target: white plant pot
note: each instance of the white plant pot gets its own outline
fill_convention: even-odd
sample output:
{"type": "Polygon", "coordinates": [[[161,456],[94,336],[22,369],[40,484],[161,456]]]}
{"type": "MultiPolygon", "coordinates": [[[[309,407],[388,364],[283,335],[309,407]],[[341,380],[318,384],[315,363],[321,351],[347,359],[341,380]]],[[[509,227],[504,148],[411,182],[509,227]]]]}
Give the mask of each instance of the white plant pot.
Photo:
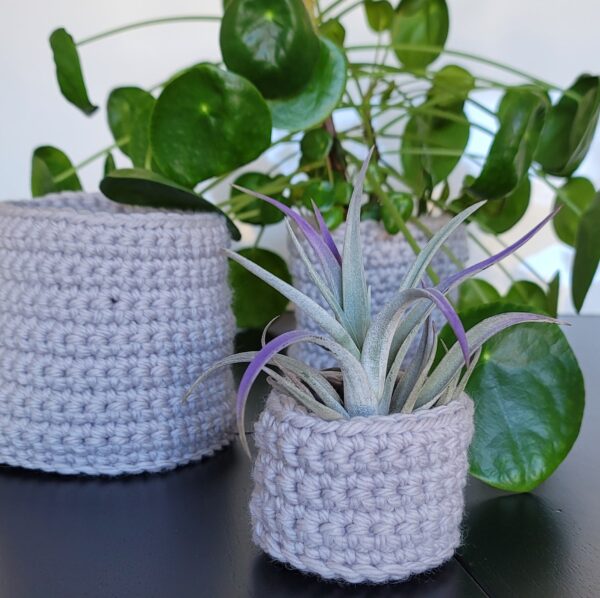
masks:
{"type": "MultiPolygon", "coordinates": [[[[389,235],[380,222],[369,220],[361,222],[361,233],[363,245],[363,254],[367,283],[371,287],[372,313],[377,314],[397,291],[401,281],[415,260],[415,255],[402,234],[389,235]]],[[[329,308],[310,276],[294,245],[290,240],[289,245],[291,274],[296,287],[329,311],[329,308]]],[[[288,354],[318,369],[325,369],[336,367],[335,359],[323,348],[310,344],[296,344],[288,350],[288,354]]],[[[459,227],[445,244],[463,264],[468,258],[466,231],[464,227],[459,227]]],[[[443,250],[439,250],[432,262],[432,268],[441,280],[457,272],[458,267],[443,250]]],[[[308,314],[296,309],[297,328],[318,333],[323,332],[308,314]]],[[[422,218],[423,223],[434,232],[448,222],[448,217],[422,218]]],[[[419,246],[423,247],[428,240],[427,236],[413,225],[409,223],[409,227],[419,246]]],[[[432,317],[438,332],[445,323],[445,319],[439,310],[434,310],[432,317]]],[[[341,251],[345,228],[343,225],[333,232],[333,237],[341,251]]],[[[310,247],[302,239],[303,245],[319,272],[321,268],[310,247]]],[[[409,351],[408,360],[413,355],[409,351]]]]}
{"type": "Polygon", "coordinates": [[[461,539],[460,527],[464,508],[464,494],[468,465],[467,451],[473,434],[473,403],[465,394],[446,406],[413,413],[325,421],[310,413],[291,398],[272,392],[256,426],[254,436],[258,452],[253,471],[254,487],[250,504],[254,542],[273,558],[305,572],[353,583],[399,581],[436,567],[451,558],[461,539]]]}
{"type": "Polygon", "coordinates": [[[228,266],[220,250],[230,242],[224,220],[218,215],[160,211],[117,205],[100,194],[64,193],[38,199],[0,203],[0,463],[68,474],[118,474],[165,470],[209,455],[231,441],[234,421],[231,406],[233,387],[230,371],[215,374],[192,400],[184,404],[181,399],[199,373],[212,363],[232,352],[235,327],[227,281],[228,266]]]}

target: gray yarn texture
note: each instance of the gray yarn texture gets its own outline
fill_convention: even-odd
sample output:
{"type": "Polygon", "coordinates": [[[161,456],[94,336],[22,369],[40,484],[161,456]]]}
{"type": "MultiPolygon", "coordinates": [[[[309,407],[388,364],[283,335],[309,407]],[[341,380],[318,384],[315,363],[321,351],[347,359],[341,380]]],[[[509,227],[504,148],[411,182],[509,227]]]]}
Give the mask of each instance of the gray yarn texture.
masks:
{"type": "Polygon", "coordinates": [[[98,194],[62,193],[38,199],[0,203],[0,463],[68,474],[120,474],[166,470],[211,454],[232,440],[234,423],[232,413],[233,383],[230,371],[217,372],[186,404],[181,399],[198,375],[217,360],[232,353],[235,324],[230,305],[227,262],[220,250],[231,242],[224,221],[219,215],[160,211],[119,205],[98,194]]]}
{"type": "Polygon", "coordinates": [[[269,555],[302,571],[352,583],[380,583],[403,580],[412,575],[432,569],[450,559],[461,540],[460,527],[464,509],[464,494],[468,465],[467,453],[473,432],[473,403],[465,394],[448,405],[408,415],[399,414],[326,421],[308,412],[289,397],[272,392],[255,429],[255,440],[258,452],[253,471],[254,487],[250,504],[254,542],[269,555]]]}
{"type": "MultiPolygon", "coordinates": [[[[363,254],[367,283],[371,287],[372,311],[373,315],[379,312],[397,291],[401,281],[415,259],[415,255],[402,234],[389,235],[379,222],[370,220],[361,222],[361,233],[363,245],[363,254]]],[[[294,284],[302,292],[330,311],[320,292],[312,280],[293,243],[289,242],[290,268],[294,284]]],[[[325,349],[311,344],[302,343],[288,348],[288,354],[318,369],[328,369],[336,366],[336,361],[325,349]]],[[[460,227],[447,241],[446,246],[464,263],[468,258],[468,251],[465,227],[460,227]]],[[[457,272],[458,268],[444,252],[440,251],[433,259],[432,267],[441,280],[457,272]]],[[[297,309],[296,314],[297,328],[318,333],[323,332],[307,313],[297,309]]],[[[431,230],[435,232],[449,220],[445,217],[423,218],[423,223],[431,230]]],[[[409,223],[409,227],[420,247],[424,246],[429,239],[424,233],[409,223]]],[[[433,312],[432,317],[438,332],[445,323],[443,315],[437,309],[433,312]]],[[[341,226],[333,232],[333,236],[341,252],[345,227],[341,226]]],[[[310,247],[302,240],[306,253],[312,258],[317,271],[321,272],[320,266],[310,247]]],[[[406,357],[411,359],[412,351],[406,357]]],[[[418,341],[412,346],[417,347],[418,341]]]]}

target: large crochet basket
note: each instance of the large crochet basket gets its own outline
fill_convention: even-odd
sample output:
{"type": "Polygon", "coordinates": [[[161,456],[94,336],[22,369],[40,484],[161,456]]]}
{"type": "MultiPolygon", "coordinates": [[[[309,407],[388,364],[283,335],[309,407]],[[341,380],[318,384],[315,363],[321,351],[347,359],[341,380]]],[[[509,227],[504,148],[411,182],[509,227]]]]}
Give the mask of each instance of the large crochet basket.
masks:
{"type": "MultiPolygon", "coordinates": [[[[401,281],[415,259],[415,255],[402,234],[390,235],[379,222],[369,220],[361,222],[361,234],[363,245],[363,254],[367,283],[371,288],[372,314],[378,313],[398,289],[401,281]]],[[[295,286],[322,306],[329,310],[325,300],[312,280],[293,243],[289,242],[290,268],[295,286]]],[[[318,369],[324,369],[336,367],[335,359],[324,349],[316,345],[303,343],[295,345],[288,350],[288,354],[318,369]]],[[[468,259],[468,251],[465,227],[460,227],[446,242],[446,246],[463,263],[468,259]]],[[[444,251],[438,251],[432,262],[432,268],[441,279],[458,272],[458,267],[444,251]]],[[[296,310],[297,328],[320,333],[320,328],[312,319],[308,313],[296,310]]],[[[448,221],[448,217],[428,217],[421,219],[428,229],[435,232],[448,221]]],[[[419,246],[424,246],[429,239],[421,230],[409,223],[409,227],[419,246]]],[[[345,227],[343,225],[332,233],[340,251],[343,245],[345,227]]],[[[438,330],[445,324],[444,316],[436,309],[431,316],[438,330]]],[[[303,241],[304,247],[319,271],[320,267],[310,247],[303,241]]]]}
{"type": "Polygon", "coordinates": [[[198,374],[209,365],[232,352],[235,327],[227,281],[227,262],[219,250],[230,243],[223,217],[213,214],[180,213],[121,206],[99,194],[63,193],[36,200],[0,202],[0,463],[66,474],[121,474],[164,470],[207,456],[230,441],[233,427],[230,402],[234,390],[230,372],[216,374],[185,405],[181,399],[198,374]]]}
{"type": "Polygon", "coordinates": [[[464,395],[448,405],[421,412],[325,421],[308,412],[291,398],[273,392],[255,428],[255,440],[258,451],[253,471],[254,487],[250,504],[254,542],[273,558],[305,572],[352,583],[400,581],[412,575],[432,569],[450,559],[461,540],[460,526],[464,508],[464,493],[468,464],[467,454],[473,431],[473,403],[464,395]]]}

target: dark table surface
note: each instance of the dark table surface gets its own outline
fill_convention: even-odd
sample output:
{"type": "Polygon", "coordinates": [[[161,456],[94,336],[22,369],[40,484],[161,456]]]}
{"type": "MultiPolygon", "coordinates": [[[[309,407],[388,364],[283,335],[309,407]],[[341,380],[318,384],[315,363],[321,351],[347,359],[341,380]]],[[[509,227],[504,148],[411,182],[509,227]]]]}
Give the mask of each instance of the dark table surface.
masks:
{"type": "MultiPolygon", "coordinates": [[[[571,319],[573,326],[566,331],[578,356],[586,379],[587,403],[582,432],[572,452],[553,477],[531,494],[507,495],[471,479],[468,486],[464,544],[454,559],[434,572],[401,584],[379,587],[344,587],[290,570],[268,559],[251,543],[247,503],[250,491],[250,464],[237,443],[208,460],[164,474],[110,479],[68,478],[0,466],[0,598],[135,598],[342,597],[379,597],[388,596],[469,598],[479,596],[539,598],[600,597],[600,360],[600,317],[571,319]]],[[[255,418],[261,403],[257,399],[249,419],[255,418]]],[[[266,391],[264,386],[257,389],[256,398],[266,391]]]]}

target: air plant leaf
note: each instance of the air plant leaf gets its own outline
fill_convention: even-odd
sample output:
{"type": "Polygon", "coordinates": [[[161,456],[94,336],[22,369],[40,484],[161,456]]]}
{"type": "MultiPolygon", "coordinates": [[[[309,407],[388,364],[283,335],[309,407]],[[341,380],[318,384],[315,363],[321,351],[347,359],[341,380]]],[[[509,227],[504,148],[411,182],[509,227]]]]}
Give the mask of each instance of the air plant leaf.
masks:
{"type": "Polygon", "coordinates": [[[283,281],[249,260],[230,250],[225,250],[226,255],[231,259],[237,262],[265,282],[277,290],[291,301],[295,303],[298,308],[303,310],[343,347],[358,357],[359,351],[350,335],[339,322],[317,303],[289,284],[283,281]]]}
{"type": "MultiPolygon", "coordinates": [[[[550,323],[559,324],[556,319],[546,316],[530,313],[514,312],[516,313],[506,313],[491,317],[481,322],[468,331],[466,335],[470,349],[473,353],[489,339],[500,332],[512,326],[523,323],[530,322],[550,323]]],[[[460,348],[457,342],[442,359],[423,386],[414,407],[422,406],[440,395],[459,370],[466,364],[460,348]]]]}
{"type": "Polygon", "coordinates": [[[362,245],[360,230],[360,215],[364,183],[373,149],[371,149],[355,181],[355,186],[348,211],[343,249],[342,272],[342,292],[344,312],[357,336],[359,348],[361,346],[368,331],[371,317],[368,291],[363,260],[362,245]]]}

